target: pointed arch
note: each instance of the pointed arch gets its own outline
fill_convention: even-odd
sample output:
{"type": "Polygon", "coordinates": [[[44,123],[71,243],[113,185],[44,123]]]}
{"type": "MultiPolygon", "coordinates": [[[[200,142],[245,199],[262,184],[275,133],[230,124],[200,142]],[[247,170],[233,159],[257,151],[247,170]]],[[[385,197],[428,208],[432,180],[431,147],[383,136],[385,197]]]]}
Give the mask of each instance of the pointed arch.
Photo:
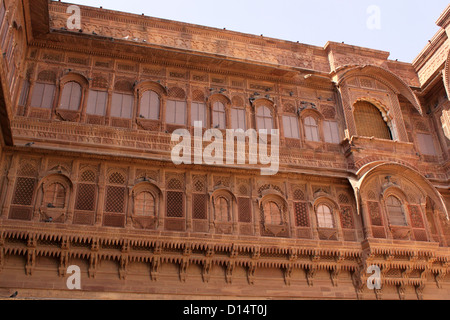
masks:
{"type": "Polygon", "coordinates": [[[349,180],[354,190],[357,203],[358,213],[360,215],[360,207],[361,201],[360,192],[363,187],[365,182],[374,174],[381,171],[389,170],[397,175],[407,178],[412,181],[426,193],[437,205],[442,213],[446,216],[447,220],[450,220],[448,211],[444,199],[437,189],[433,186],[429,180],[412,167],[405,164],[394,162],[378,162],[380,161],[367,164],[364,166],[357,172],[355,177],[349,178],[349,180]]]}
{"type": "Polygon", "coordinates": [[[403,95],[414,107],[422,116],[424,113],[420,101],[410,87],[400,77],[388,70],[378,66],[370,65],[348,65],[337,69],[336,71],[337,85],[339,86],[346,82],[349,79],[355,76],[362,76],[374,78],[379,81],[393,91],[394,93],[403,95]]]}
{"type": "Polygon", "coordinates": [[[443,73],[444,86],[445,86],[446,91],[448,99],[450,100],[450,49],[448,55],[445,65],[445,67],[443,73]]]}

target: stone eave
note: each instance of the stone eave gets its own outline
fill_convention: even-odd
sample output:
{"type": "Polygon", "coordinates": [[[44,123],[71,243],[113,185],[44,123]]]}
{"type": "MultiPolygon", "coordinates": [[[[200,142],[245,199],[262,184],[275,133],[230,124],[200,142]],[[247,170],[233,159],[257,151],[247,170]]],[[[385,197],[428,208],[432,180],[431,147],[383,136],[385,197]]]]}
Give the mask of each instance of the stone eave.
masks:
{"type": "Polygon", "coordinates": [[[329,75],[320,71],[289,66],[268,64],[257,61],[239,59],[216,54],[211,54],[141,43],[137,44],[122,40],[113,40],[109,38],[57,30],[46,36],[33,41],[30,46],[83,54],[134,61],[136,62],[163,65],[178,68],[186,68],[197,71],[231,75],[239,77],[249,77],[255,79],[263,79],[267,81],[280,81],[291,84],[298,84],[300,80],[304,86],[332,90],[333,84],[329,75]],[[113,41],[116,50],[109,50],[96,48],[88,43],[107,43],[113,41]],[[82,40],[85,45],[72,46],[74,39],[78,41],[82,40]],[[134,52],[130,53],[130,48],[134,48],[134,52]],[[308,79],[312,75],[316,77],[308,79]]]}
{"type": "Polygon", "coordinates": [[[429,60],[439,49],[448,39],[448,37],[444,29],[440,29],[434,36],[417,56],[413,61],[412,64],[414,68],[417,72],[423,68],[429,60]]]}

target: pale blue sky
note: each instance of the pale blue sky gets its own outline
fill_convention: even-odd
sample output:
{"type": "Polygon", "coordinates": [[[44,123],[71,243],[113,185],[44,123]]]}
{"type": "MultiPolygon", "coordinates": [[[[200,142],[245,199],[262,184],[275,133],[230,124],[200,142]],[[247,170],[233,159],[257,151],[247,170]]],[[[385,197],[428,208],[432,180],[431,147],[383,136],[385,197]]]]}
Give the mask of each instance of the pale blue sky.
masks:
{"type": "Polygon", "coordinates": [[[166,19],[179,21],[259,35],[263,34],[269,37],[315,45],[322,47],[329,41],[344,42],[349,44],[387,51],[391,53],[390,59],[411,62],[420,52],[438,30],[435,22],[448,4],[448,0],[323,0],[316,1],[310,0],[228,0],[224,1],[198,0],[160,0],[156,1],[134,0],[72,0],[68,2],[139,14],[166,19]],[[367,20],[372,16],[366,12],[372,4],[380,8],[380,29],[371,30],[367,26],[367,20]]]}

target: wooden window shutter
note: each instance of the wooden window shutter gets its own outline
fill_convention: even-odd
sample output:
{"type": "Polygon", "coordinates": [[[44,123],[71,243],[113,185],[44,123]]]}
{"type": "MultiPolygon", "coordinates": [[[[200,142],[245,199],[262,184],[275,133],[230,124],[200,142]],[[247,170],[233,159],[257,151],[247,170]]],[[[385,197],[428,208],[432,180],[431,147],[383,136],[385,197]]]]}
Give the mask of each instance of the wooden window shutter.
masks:
{"type": "Polygon", "coordinates": [[[320,142],[320,138],[317,123],[315,119],[311,117],[307,117],[304,121],[305,127],[306,140],[309,141],[316,142],[320,142]]]}
{"type": "Polygon", "coordinates": [[[325,121],[324,124],[324,136],[325,142],[330,143],[336,144],[340,143],[339,131],[337,122],[331,121],[325,121]]]}
{"type": "Polygon", "coordinates": [[[80,106],[81,100],[82,91],[81,86],[77,83],[73,81],[66,83],[62,92],[61,99],[60,108],[63,109],[75,111],[78,111],[80,106]]]}
{"type": "Polygon", "coordinates": [[[222,129],[226,129],[226,120],[225,107],[223,103],[219,102],[215,102],[213,106],[213,128],[222,129]]]}
{"type": "Polygon", "coordinates": [[[130,119],[132,118],[132,112],[133,108],[134,96],[129,94],[113,93],[111,108],[111,117],[130,119]]]}
{"type": "Polygon", "coordinates": [[[420,152],[425,155],[434,156],[438,155],[437,154],[434,144],[434,140],[432,136],[433,135],[419,133],[417,136],[420,152]]]}
{"type": "Polygon", "coordinates": [[[31,107],[50,109],[52,108],[54,99],[55,89],[56,89],[55,85],[49,84],[39,83],[35,83],[33,91],[31,101],[31,107]]]}
{"type": "Polygon", "coordinates": [[[291,116],[283,116],[283,124],[284,134],[286,138],[288,138],[299,139],[300,137],[298,122],[298,118],[291,116]]]}
{"type": "Polygon", "coordinates": [[[246,130],[245,111],[246,110],[242,109],[233,108],[231,111],[231,125],[233,130],[241,129],[245,131],[246,130]]]}
{"type": "Polygon", "coordinates": [[[356,126],[358,136],[373,137],[381,139],[392,140],[390,130],[386,122],[385,122],[379,109],[372,104],[368,102],[361,101],[356,103],[355,108],[354,115],[356,126]]]}
{"type": "Polygon", "coordinates": [[[186,102],[182,101],[169,100],[167,101],[166,110],[166,122],[169,124],[181,125],[185,125],[186,123],[186,102]]]}
{"type": "Polygon", "coordinates": [[[146,91],[142,96],[140,103],[140,117],[147,119],[156,120],[160,119],[159,118],[160,110],[160,102],[159,97],[157,93],[153,91],[146,91]]]}
{"type": "Polygon", "coordinates": [[[262,106],[258,108],[257,115],[257,129],[260,130],[264,129],[268,130],[268,133],[270,133],[270,130],[274,128],[272,115],[271,114],[270,109],[265,106],[262,106]]]}
{"type": "Polygon", "coordinates": [[[89,95],[87,106],[87,111],[86,109],[87,114],[93,115],[104,116],[106,112],[107,96],[107,92],[102,91],[90,90],[89,95]]]}
{"type": "Polygon", "coordinates": [[[206,105],[203,103],[192,102],[191,107],[191,125],[194,126],[195,122],[202,122],[202,127],[206,129],[207,124],[206,113],[206,105]]]}
{"type": "Polygon", "coordinates": [[[24,80],[20,96],[18,105],[21,106],[25,106],[28,98],[30,83],[27,81],[29,80],[24,80]]]}
{"type": "Polygon", "coordinates": [[[45,84],[40,83],[36,83],[33,90],[31,102],[31,106],[40,108],[42,107],[43,95],[44,97],[45,84]]]}

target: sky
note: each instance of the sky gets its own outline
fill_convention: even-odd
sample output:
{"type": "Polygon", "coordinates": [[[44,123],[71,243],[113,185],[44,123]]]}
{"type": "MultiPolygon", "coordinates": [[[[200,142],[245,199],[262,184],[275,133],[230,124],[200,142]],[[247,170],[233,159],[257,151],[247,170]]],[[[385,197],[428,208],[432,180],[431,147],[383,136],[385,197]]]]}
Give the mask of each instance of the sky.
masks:
{"type": "Polygon", "coordinates": [[[206,26],[264,36],[323,47],[328,41],[343,42],[347,44],[391,52],[390,59],[411,63],[440,28],[435,23],[448,4],[448,0],[305,0],[229,0],[225,1],[197,0],[92,0],[66,0],[65,2],[126,12],[206,26]]]}

